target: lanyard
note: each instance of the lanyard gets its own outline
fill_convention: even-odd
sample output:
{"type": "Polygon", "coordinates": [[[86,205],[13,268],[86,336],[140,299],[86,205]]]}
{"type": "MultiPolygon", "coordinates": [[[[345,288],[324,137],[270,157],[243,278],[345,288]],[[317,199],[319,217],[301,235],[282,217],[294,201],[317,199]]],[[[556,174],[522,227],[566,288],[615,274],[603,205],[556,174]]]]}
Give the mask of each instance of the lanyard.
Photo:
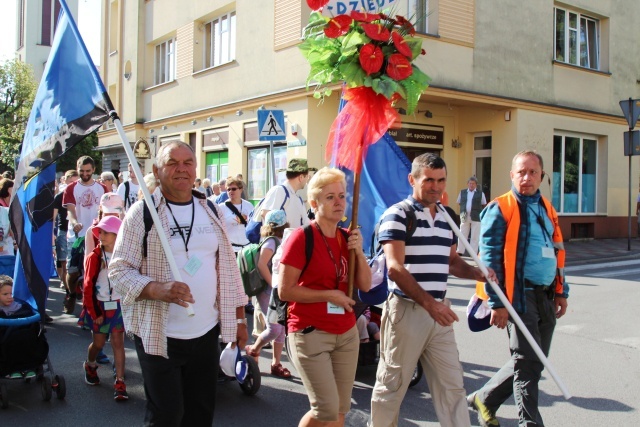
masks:
{"type": "MultiPolygon", "coordinates": [[[[339,288],[339,282],[341,275],[341,266],[337,263],[335,259],[332,251],[325,236],[319,226],[317,222],[315,224],[322,237],[328,252],[331,259],[334,264],[336,276],[336,289],[339,288]]],[[[340,233],[337,231],[336,235],[339,247],[341,246],[340,241],[340,233]]]]}
{"type": "Polygon", "coordinates": [[[539,224],[541,228],[543,233],[543,237],[546,244],[548,238],[550,244],[552,240],[552,236],[549,233],[546,227],[546,225],[541,212],[542,208],[542,207],[539,202],[538,205],[538,212],[537,214],[533,208],[530,204],[527,204],[528,208],[530,208],[532,212],[536,218],[537,223],[539,224]]]}
{"type": "Polygon", "coordinates": [[[191,201],[192,213],[191,222],[189,228],[187,232],[187,237],[185,238],[184,234],[174,215],[172,211],[169,203],[167,203],[167,207],[173,219],[175,226],[176,226],[184,244],[187,257],[189,259],[188,250],[188,244],[190,240],[191,235],[194,222],[195,212],[195,207],[194,202],[192,197],[191,201]]]}
{"type": "MultiPolygon", "coordinates": [[[[112,289],[108,275],[108,271],[107,272],[107,279],[109,291],[109,301],[112,301],[112,293],[113,289],[112,289]]],[[[101,250],[103,257],[104,262],[105,264],[105,268],[108,270],[108,260],[106,256],[106,253],[102,247],[101,250]]]]}

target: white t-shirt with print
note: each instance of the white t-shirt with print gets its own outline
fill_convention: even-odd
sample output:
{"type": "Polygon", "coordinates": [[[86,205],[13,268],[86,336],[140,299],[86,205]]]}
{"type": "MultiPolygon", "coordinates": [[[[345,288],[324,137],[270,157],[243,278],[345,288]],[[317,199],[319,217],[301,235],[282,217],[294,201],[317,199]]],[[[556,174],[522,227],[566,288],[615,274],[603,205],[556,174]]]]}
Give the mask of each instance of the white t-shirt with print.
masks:
{"type": "MultiPolygon", "coordinates": [[[[95,288],[97,292],[97,299],[100,301],[116,301],[121,299],[120,294],[114,289],[113,285],[109,282],[108,275],[108,267],[103,267],[100,270],[96,281],[95,288]]],[[[104,257],[106,257],[107,265],[108,266],[113,254],[105,251],[101,257],[100,263],[102,267],[104,261],[104,257]]]]}
{"type": "MultiPolygon", "coordinates": [[[[102,195],[107,192],[104,185],[95,181],[90,185],[85,185],[79,180],[67,186],[64,192],[62,204],[65,208],[71,205],[75,205],[76,217],[77,221],[82,224],[83,228],[78,234],[78,237],[83,237],[88,229],[92,224],[93,220],[98,217],[99,206],[102,195]]],[[[69,224],[67,238],[75,238],[74,234],[73,227],[69,224]]]]}
{"type": "Polygon", "coordinates": [[[129,207],[137,201],[138,197],[139,185],[134,183],[130,180],[123,183],[118,186],[117,190],[117,194],[123,199],[124,203],[125,211],[129,209],[129,207]],[[129,201],[125,200],[126,186],[127,184],[129,187],[129,192],[127,196],[128,200],[129,201]]]}
{"type": "Polygon", "coordinates": [[[196,316],[189,317],[185,308],[176,304],[169,304],[169,314],[166,333],[168,337],[180,339],[191,339],[203,336],[218,323],[219,313],[215,306],[215,302],[217,294],[217,275],[216,268],[219,243],[209,216],[197,200],[184,204],[168,204],[167,215],[170,231],[169,243],[183,281],[189,286],[195,302],[193,306],[196,316]],[[188,268],[188,262],[195,264],[199,262],[200,266],[195,271],[188,268]],[[185,248],[185,242],[188,238],[188,257],[185,248]],[[178,232],[177,223],[182,231],[182,235],[178,232]]]}

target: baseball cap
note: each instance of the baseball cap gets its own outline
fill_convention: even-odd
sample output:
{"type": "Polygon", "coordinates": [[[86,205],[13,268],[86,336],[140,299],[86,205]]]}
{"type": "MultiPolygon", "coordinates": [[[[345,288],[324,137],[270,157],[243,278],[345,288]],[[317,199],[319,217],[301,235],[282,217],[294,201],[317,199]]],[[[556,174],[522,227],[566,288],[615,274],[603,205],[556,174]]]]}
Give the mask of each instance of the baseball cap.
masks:
{"type": "Polygon", "coordinates": [[[286,215],[284,210],[274,210],[268,212],[265,217],[265,223],[270,224],[276,227],[280,227],[284,225],[287,221],[286,215]]]}
{"type": "Polygon", "coordinates": [[[468,324],[471,331],[476,332],[485,330],[491,327],[490,321],[491,315],[491,310],[488,305],[487,302],[479,298],[474,294],[472,298],[471,298],[467,307],[467,312],[468,324]]]}
{"type": "Polygon", "coordinates": [[[219,365],[224,374],[230,377],[236,377],[236,365],[239,354],[239,348],[236,344],[235,348],[232,348],[232,343],[228,343],[224,350],[221,352],[219,365]]]}
{"type": "Polygon", "coordinates": [[[107,232],[113,233],[117,234],[122,223],[122,222],[118,217],[114,216],[104,216],[98,223],[97,225],[92,228],[92,232],[95,238],[97,239],[99,235],[99,230],[101,229],[107,232]]]}
{"type": "Polygon", "coordinates": [[[286,169],[280,169],[277,171],[282,172],[280,171],[293,172],[306,173],[310,171],[316,171],[319,169],[315,168],[309,167],[306,159],[299,158],[295,158],[290,160],[286,169]]]}
{"type": "Polygon", "coordinates": [[[102,195],[100,200],[100,204],[102,207],[102,212],[109,214],[119,214],[123,212],[123,199],[118,194],[113,192],[109,192],[102,195]]]}

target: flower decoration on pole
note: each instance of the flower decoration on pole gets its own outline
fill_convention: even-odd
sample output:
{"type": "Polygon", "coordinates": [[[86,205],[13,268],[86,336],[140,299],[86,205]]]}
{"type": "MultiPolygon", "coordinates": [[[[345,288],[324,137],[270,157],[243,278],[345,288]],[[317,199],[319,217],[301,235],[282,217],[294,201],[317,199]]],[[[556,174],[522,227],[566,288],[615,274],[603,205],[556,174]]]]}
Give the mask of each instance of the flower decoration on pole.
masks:
{"type": "MultiPolygon", "coordinates": [[[[304,31],[304,40],[299,49],[311,65],[307,81],[307,88],[314,82],[315,86],[314,97],[319,99],[331,94],[330,86],[343,81],[343,98],[348,101],[331,125],[325,157],[338,166],[354,171],[354,181],[351,229],[357,225],[360,180],[359,176],[368,147],[379,140],[399,118],[393,106],[398,99],[406,100],[408,114],[413,114],[421,95],[428,86],[430,78],[412,63],[419,55],[426,53],[422,48],[422,40],[415,37],[415,30],[410,21],[399,15],[392,17],[382,13],[353,12],[332,17],[323,16],[321,10],[330,0],[307,0],[307,4],[313,10],[304,31]]],[[[349,262],[349,295],[353,294],[355,251],[351,251],[349,262]]]]}
{"type": "Polygon", "coordinates": [[[368,146],[376,142],[399,118],[393,104],[400,99],[406,100],[408,114],[413,114],[421,95],[428,86],[430,78],[412,63],[419,55],[426,53],[422,48],[422,39],[415,37],[415,28],[409,20],[399,15],[392,17],[382,13],[353,12],[332,17],[323,16],[321,10],[330,0],[306,0],[313,11],[304,32],[304,40],[300,48],[311,67],[307,80],[307,87],[315,84],[314,97],[319,99],[332,93],[328,86],[344,81],[344,97],[350,102],[340,113],[332,125],[327,146],[327,159],[334,158],[335,163],[359,173],[368,146]],[[336,152],[351,153],[347,157],[335,156],[336,152]],[[355,152],[363,155],[354,157],[355,152]]]}

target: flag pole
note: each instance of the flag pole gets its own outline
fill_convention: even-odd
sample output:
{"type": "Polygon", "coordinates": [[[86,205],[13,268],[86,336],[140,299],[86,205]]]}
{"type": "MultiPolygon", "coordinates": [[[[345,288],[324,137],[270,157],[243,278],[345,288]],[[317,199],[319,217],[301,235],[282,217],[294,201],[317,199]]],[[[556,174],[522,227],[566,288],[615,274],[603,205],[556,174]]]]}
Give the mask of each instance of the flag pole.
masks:
{"type": "MultiPolygon", "coordinates": [[[[356,167],[354,173],[353,200],[352,205],[351,224],[349,230],[352,231],[358,227],[359,198],[360,188],[360,168],[356,167]]],[[[354,294],[353,292],[355,277],[356,250],[352,248],[349,252],[348,267],[348,296],[352,299],[354,294]]],[[[357,162],[362,163],[362,144],[359,144],[356,155],[357,162]]]]}
{"type": "Polygon", "coordinates": [[[549,372],[561,391],[565,399],[569,400],[571,395],[566,387],[547,358],[544,354],[535,340],[518,315],[497,283],[488,278],[489,274],[486,266],[479,258],[469,243],[462,234],[458,227],[449,215],[445,208],[438,201],[437,206],[456,235],[467,251],[476,263],[492,288],[497,295],[509,314],[529,343],[540,360],[549,372]]]}
{"type": "MultiPolygon", "coordinates": [[[[150,192],[145,184],[144,178],[122,125],[115,111],[112,111],[111,114],[113,122],[121,139],[130,164],[137,179],[140,184],[139,188],[142,192],[144,196],[144,201],[147,205],[149,211],[154,224],[157,230],[162,230],[162,225],[156,209],[153,203],[150,192]]],[[[182,281],[182,277],[170,247],[169,242],[164,232],[158,232],[158,236],[164,251],[175,281],[182,281]]],[[[186,303],[189,305],[186,308],[188,316],[191,317],[195,315],[195,311],[190,303],[186,303]]]]}

